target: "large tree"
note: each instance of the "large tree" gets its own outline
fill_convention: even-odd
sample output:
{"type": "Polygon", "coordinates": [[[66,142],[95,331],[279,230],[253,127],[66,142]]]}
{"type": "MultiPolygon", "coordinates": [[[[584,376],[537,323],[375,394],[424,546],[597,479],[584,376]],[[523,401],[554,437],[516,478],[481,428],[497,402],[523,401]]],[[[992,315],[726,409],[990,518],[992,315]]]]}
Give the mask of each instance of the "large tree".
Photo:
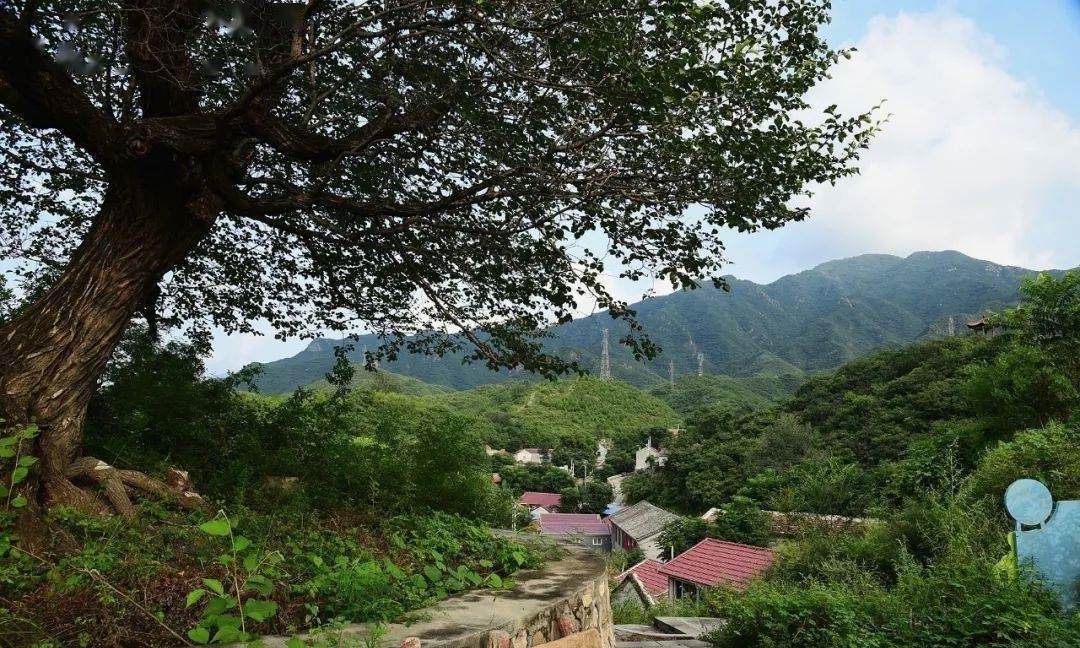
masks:
{"type": "MultiPolygon", "coordinates": [[[[684,288],[720,274],[723,229],[774,228],[807,215],[798,198],[814,183],[829,183],[849,174],[875,127],[868,113],[845,118],[832,109],[813,115],[804,96],[846,52],[830,49],[818,35],[829,9],[827,0],[535,0],[228,2],[198,0],[10,1],[0,3],[0,245],[36,297],[0,328],[0,408],[9,425],[34,420],[42,431],[33,451],[41,458],[33,492],[38,503],[131,510],[123,486],[155,489],[155,482],[80,455],[84,409],[124,328],[140,312],[242,332],[265,320],[282,336],[366,327],[416,351],[460,350],[492,366],[516,366],[551,374],[567,366],[541,352],[536,330],[571,317],[580,299],[596,300],[618,317],[630,314],[605,290],[603,272],[636,279],[651,274],[684,288]],[[84,486],[105,485],[106,499],[84,486]]],[[[647,353],[645,337],[627,341],[647,353]]]]}

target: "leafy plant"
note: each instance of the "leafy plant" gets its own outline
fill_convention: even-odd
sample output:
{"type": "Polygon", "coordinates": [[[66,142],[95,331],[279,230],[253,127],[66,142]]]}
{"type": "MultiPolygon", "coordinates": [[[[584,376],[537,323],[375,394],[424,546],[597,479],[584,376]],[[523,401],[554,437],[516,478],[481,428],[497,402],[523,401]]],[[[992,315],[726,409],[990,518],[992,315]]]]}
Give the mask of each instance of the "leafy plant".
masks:
{"type": "MultiPolygon", "coordinates": [[[[0,436],[0,461],[0,468],[5,462],[10,464],[7,483],[0,483],[0,498],[4,499],[5,508],[14,509],[26,506],[28,502],[25,496],[15,494],[16,486],[27,478],[30,468],[38,462],[37,458],[27,453],[28,448],[39,432],[38,426],[32,424],[13,428],[3,432],[4,436],[0,436]]],[[[0,557],[5,553],[0,545],[0,557]]],[[[0,426],[4,421],[0,419],[0,426]]]]}
{"type": "Polygon", "coordinates": [[[227,538],[229,542],[228,551],[218,557],[218,563],[224,567],[227,575],[225,582],[212,578],[202,578],[204,587],[191,591],[186,598],[186,606],[190,607],[209,596],[198,624],[186,633],[191,640],[200,644],[248,641],[255,637],[248,630],[249,622],[259,623],[275,617],[278,604],[268,599],[274,588],[273,582],[266,576],[270,567],[282,561],[283,557],[279,551],[262,552],[246,537],[234,534],[233,522],[222,510],[216,518],[202,523],[198,528],[204,533],[214,537],[227,538]]]}

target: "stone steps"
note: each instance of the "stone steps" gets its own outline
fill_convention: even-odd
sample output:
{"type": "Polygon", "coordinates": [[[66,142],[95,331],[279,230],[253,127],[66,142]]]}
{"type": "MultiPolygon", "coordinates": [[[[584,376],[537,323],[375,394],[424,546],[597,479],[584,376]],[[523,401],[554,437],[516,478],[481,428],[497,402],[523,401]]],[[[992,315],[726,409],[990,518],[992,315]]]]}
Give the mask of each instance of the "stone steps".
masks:
{"type": "Polygon", "coordinates": [[[614,630],[616,648],[710,648],[710,644],[697,638],[716,629],[722,623],[721,619],[702,617],[656,617],[653,626],[634,624],[615,625],[614,630]]]}

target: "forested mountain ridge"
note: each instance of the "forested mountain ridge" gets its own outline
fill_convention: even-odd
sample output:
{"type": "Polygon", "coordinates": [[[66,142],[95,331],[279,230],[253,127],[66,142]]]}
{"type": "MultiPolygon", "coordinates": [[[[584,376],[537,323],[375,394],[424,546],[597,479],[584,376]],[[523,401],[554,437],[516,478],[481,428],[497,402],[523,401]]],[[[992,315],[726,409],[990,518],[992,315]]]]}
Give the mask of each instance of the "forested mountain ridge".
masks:
{"type": "MultiPolygon", "coordinates": [[[[698,352],[704,355],[705,373],[747,376],[764,372],[781,375],[829,369],[877,349],[902,346],[913,341],[946,335],[950,316],[961,329],[964,319],[1017,302],[1020,277],[1033,275],[1036,271],[975,259],[954,251],[916,252],[908,257],[872,254],[832,261],[765,285],[732,278],[730,293],[709,286],[642,301],[633,306],[650,337],[664,349],[662,355],[648,363],[635,362],[628,350],[613,342],[625,333],[625,326],[600,313],[559,326],[546,346],[562,355],[576,357],[586,369],[598,370],[603,328],[611,328],[612,372],[615,377],[639,386],[654,386],[666,380],[670,360],[679,376],[696,372],[698,352]]],[[[386,369],[427,382],[457,389],[529,376],[511,371],[491,372],[481,365],[462,365],[458,357],[437,358],[404,354],[396,361],[384,363],[386,369]]],[[[333,366],[333,349],[340,340],[318,339],[296,356],[261,365],[264,373],[255,382],[263,393],[282,393],[320,379],[333,366]]],[[[353,343],[352,359],[360,360],[364,348],[375,349],[379,341],[370,334],[353,343]]]]}

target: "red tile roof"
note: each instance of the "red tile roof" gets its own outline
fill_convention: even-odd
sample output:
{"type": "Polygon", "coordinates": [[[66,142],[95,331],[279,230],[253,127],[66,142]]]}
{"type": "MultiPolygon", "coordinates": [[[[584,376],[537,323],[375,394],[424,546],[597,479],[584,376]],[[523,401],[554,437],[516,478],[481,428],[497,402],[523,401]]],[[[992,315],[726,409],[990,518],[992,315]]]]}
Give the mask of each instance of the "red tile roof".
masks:
{"type": "Polygon", "coordinates": [[[663,565],[657,571],[671,577],[709,587],[725,584],[740,589],[745,589],[751,579],[762,574],[772,565],[774,554],[770,549],[707,538],[663,565]]]}
{"type": "Polygon", "coordinates": [[[610,535],[610,528],[606,522],[601,520],[599,515],[595,514],[540,514],[540,521],[541,533],[552,535],[572,535],[576,534],[587,535],[610,535]]]}
{"type": "Polygon", "coordinates": [[[654,600],[667,595],[668,588],[668,579],[666,575],[660,573],[659,568],[665,564],[655,559],[647,558],[618,575],[615,579],[621,583],[627,578],[634,578],[642,589],[654,600]]]}
{"type": "Polygon", "coordinates": [[[525,492],[520,499],[520,503],[530,506],[540,506],[548,509],[559,506],[561,499],[561,495],[557,493],[537,492],[525,492]]]}

